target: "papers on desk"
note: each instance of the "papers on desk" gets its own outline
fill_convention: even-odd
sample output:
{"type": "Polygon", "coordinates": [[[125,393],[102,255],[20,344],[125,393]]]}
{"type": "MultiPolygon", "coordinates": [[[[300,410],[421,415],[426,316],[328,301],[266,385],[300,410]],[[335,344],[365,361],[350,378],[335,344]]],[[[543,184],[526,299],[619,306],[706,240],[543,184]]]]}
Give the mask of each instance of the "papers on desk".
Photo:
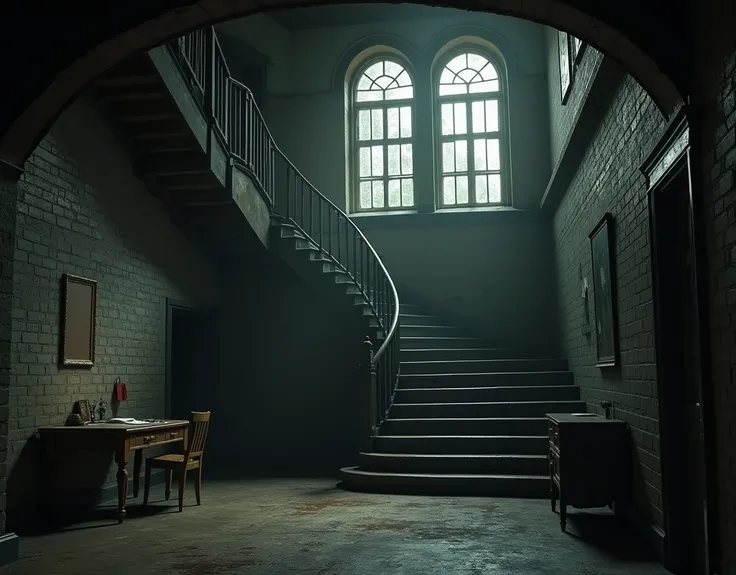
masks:
{"type": "Polygon", "coordinates": [[[116,424],[135,425],[141,425],[150,424],[150,421],[138,420],[134,418],[112,418],[104,423],[116,424]]]}

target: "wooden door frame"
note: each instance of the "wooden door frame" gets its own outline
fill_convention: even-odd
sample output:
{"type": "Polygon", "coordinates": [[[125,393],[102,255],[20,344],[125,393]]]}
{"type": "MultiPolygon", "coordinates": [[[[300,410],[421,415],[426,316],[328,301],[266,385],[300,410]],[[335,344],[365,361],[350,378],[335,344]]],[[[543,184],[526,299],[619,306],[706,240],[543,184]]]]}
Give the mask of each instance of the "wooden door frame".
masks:
{"type": "Polygon", "coordinates": [[[173,324],[173,316],[175,311],[186,313],[194,315],[194,311],[190,305],[184,302],[170,298],[166,298],[166,329],[165,352],[165,418],[171,417],[172,375],[172,346],[173,324]]]}
{"type": "Polygon", "coordinates": [[[660,447],[663,511],[665,534],[662,551],[664,564],[667,568],[678,555],[677,536],[687,533],[687,524],[678,524],[673,521],[673,508],[682,503],[678,496],[684,493],[685,477],[676,454],[683,448],[673,443],[673,427],[682,422],[672,420],[666,409],[669,403],[668,389],[664,382],[667,351],[672,335],[662,328],[663,322],[661,303],[661,275],[657,254],[658,244],[656,214],[657,202],[672,181],[686,169],[688,191],[689,223],[692,237],[693,261],[692,287],[694,298],[694,342],[697,353],[695,371],[698,376],[703,424],[704,496],[706,503],[705,531],[706,571],[710,575],[715,573],[718,565],[718,513],[716,479],[714,400],[710,365],[709,308],[705,231],[702,221],[701,202],[693,190],[693,169],[687,119],[683,113],[671,126],[642,168],[649,180],[649,204],[650,236],[658,400],[659,406],[660,447]],[[686,143],[678,153],[673,153],[678,141],[682,144],[683,138],[686,143]]]}

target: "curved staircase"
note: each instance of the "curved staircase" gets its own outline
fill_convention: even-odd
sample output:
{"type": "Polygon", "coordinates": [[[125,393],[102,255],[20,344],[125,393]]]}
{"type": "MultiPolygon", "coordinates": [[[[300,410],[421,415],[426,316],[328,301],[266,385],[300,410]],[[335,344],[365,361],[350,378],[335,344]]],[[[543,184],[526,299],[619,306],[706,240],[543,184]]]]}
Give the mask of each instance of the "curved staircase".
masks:
{"type": "Polygon", "coordinates": [[[467,335],[441,318],[425,314],[419,307],[401,304],[400,376],[393,404],[373,440],[371,449],[359,454],[359,466],[341,469],[344,487],[353,490],[413,494],[480,495],[526,497],[545,497],[549,490],[548,444],[546,414],[586,411],[565,360],[530,357],[512,350],[489,347],[481,340],[467,335]]]}

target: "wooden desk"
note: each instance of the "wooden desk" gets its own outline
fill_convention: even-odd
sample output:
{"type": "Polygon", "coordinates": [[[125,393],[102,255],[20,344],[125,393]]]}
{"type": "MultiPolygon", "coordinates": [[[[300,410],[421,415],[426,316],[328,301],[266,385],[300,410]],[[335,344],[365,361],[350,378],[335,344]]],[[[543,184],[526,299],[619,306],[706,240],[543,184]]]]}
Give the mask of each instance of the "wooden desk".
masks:
{"type": "Polygon", "coordinates": [[[118,522],[122,523],[126,513],[126,506],[128,482],[127,466],[131,450],[134,454],[133,498],[138,496],[140,472],[142,463],[142,450],[151,447],[180,442],[184,442],[185,448],[188,440],[189,420],[166,420],[161,422],[142,425],[134,425],[103,423],[95,423],[83,426],[50,426],[38,428],[38,432],[44,445],[48,462],[52,463],[54,456],[69,450],[110,450],[114,452],[117,466],[118,512],[118,522]]]}

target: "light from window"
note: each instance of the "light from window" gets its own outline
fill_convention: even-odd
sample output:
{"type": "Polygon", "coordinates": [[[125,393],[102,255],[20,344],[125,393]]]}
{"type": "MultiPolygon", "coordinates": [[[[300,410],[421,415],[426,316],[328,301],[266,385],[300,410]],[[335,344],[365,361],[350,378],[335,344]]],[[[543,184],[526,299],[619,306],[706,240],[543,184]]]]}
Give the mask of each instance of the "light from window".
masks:
{"type": "Polygon", "coordinates": [[[439,81],[442,190],[442,204],[446,206],[498,204],[502,202],[500,104],[500,79],[495,67],[485,56],[473,53],[463,53],[453,58],[447,63],[440,76],[439,81]]]}
{"type": "Polygon", "coordinates": [[[408,208],[414,206],[412,101],[413,97],[413,86],[411,78],[402,65],[390,60],[383,60],[372,64],[361,74],[355,87],[354,110],[357,159],[357,205],[359,210],[375,210],[408,208]]]}

